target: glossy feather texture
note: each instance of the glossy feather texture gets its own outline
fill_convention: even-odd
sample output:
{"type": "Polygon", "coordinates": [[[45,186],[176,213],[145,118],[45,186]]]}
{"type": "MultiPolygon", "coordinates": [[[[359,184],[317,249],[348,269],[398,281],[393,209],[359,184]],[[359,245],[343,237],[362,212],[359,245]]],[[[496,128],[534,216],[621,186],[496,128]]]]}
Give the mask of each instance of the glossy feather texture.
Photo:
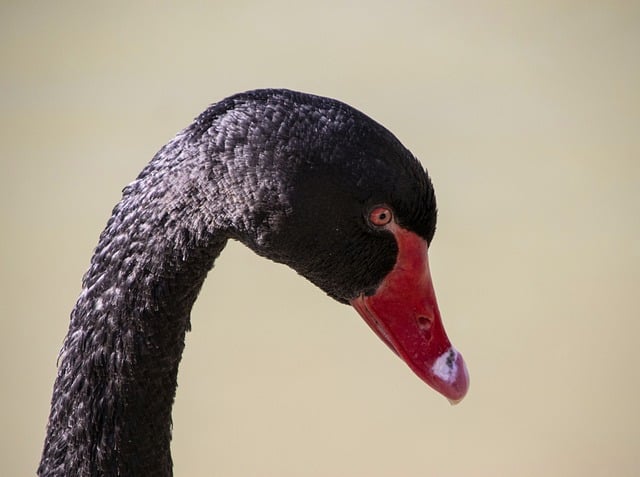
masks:
{"type": "Polygon", "coordinates": [[[83,290],[71,314],[70,326],[60,356],[43,456],[38,471],[39,475],[172,475],[170,448],[172,407],[185,334],[190,325],[190,311],[207,274],[229,238],[239,240],[263,256],[290,266],[342,303],[375,289],[395,263],[397,247],[392,235],[371,228],[364,218],[371,205],[385,203],[393,208],[398,224],[429,241],[433,237],[436,219],[435,199],[429,178],[416,159],[391,133],[363,114],[335,100],[283,90],[261,90],[236,95],[210,107],[157,153],[135,181],[126,187],[100,239],[83,282],[83,290]]]}

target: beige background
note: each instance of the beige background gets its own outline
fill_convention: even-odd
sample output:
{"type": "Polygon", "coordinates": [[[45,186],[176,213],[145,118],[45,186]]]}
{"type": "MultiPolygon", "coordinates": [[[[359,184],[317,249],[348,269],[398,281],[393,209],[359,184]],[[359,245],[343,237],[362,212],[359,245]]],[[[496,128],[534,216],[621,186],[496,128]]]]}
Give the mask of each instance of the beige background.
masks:
{"type": "Polygon", "coordinates": [[[32,475],[41,450],[57,356],[91,251],[124,185],[131,181],[153,154],[207,105],[237,91],[268,86],[287,87],[339,98],[361,109],[390,128],[428,167],[437,188],[441,221],[430,256],[440,304],[451,339],[465,355],[473,379],[469,396],[456,408],[428,388],[370,332],[353,310],[333,302],[285,267],[272,264],[233,243],[224,252],[197,302],[179,378],[173,448],[177,476],[634,476],[640,473],[639,311],[640,255],[640,10],[637,2],[299,2],[250,1],[170,3],[3,2],[0,6],[0,205],[0,336],[0,474],[32,475]]]}

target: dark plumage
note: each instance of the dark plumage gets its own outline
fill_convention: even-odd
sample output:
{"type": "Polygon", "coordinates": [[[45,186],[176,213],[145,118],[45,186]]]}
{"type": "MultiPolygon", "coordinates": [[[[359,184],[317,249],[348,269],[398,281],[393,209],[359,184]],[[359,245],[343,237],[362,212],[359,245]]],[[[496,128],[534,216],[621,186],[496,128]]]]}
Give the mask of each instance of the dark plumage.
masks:
{"type": "Polygon", "coordinates": [[[134,182],[128,185],[101,235],[83,284],[83,290],[71,314],[70,326],[60,356],[44,450],[38,473],[42,475],[171,475],[171,410],[175,393],[178,368],[193,304],[209,270],[229,239],[237,239],[262,256],[288,265],[339,301],[347,303],[361,295],[371,295],[394,266],[399,248],[392,233],[372,227],[366,215],[375,204],[389,204],[397,224],[430,243],[436,226],[436,204],[429,178],[417,160],[390,132],[360,112],[335,100],[284,90],[258,90],[230,97],[210,107],[159,151],[134,182]]]}

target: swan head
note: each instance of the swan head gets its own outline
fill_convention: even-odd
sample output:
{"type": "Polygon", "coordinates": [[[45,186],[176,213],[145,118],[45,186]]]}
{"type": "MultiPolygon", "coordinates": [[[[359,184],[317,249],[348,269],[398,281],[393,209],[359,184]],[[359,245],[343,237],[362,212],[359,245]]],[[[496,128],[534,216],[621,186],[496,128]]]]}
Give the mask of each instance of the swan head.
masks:
{"type": "Polygon", "coordinates": [[[235,180],[225,193],[233,204],[244,204],[231,221],[235,224],[236,236],[259,254],[288,265],[340,302],[352,305],[382,340],[424,381],[453,402],[461,400],[467,392],[469,379],[464,361],[447,337],[439,311],[429,268],[427,251],[435,233],[437,211],[434,190],[428,174],[417,159],[385,128],[359,111],[335,100],[283,90],[262,90],[242,94],[228,99],[220,106],[224,111],[208,112],[197,124],[213,138],[212,143],[233,158],[235,180]],[[217,118],[210,127],[210,117],[217,118]]]}

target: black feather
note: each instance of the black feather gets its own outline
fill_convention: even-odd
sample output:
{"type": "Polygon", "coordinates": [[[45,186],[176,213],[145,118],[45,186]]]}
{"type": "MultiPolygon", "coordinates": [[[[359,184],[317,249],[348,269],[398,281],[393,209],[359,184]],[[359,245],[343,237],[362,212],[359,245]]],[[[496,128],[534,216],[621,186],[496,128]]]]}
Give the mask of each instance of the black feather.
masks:
{"type": "Polygon", "coordinates": [[[397,247],[392,235],[368,227],[365,214],[375,204],[389,204],[400,224],[431,241],[436,226],[436,204],[430,179],[413,155],[387,130],[357,110],[335,100],[284,90],[260,90],[239,94],[211,106],[156,154],[134,182],[128,186],[100,238],[83,283],[83,290],[71,314],[70,327],[61,352],[43,455],[38,471],[41,476],[148,475],[161,476],[173,473],[170,451],[171,415],[178,369],[192,306],[207,274],[229,238],[239,240],[263,256],[290,266],[342,303],[376,288],[395,263],[397,247]]]}

